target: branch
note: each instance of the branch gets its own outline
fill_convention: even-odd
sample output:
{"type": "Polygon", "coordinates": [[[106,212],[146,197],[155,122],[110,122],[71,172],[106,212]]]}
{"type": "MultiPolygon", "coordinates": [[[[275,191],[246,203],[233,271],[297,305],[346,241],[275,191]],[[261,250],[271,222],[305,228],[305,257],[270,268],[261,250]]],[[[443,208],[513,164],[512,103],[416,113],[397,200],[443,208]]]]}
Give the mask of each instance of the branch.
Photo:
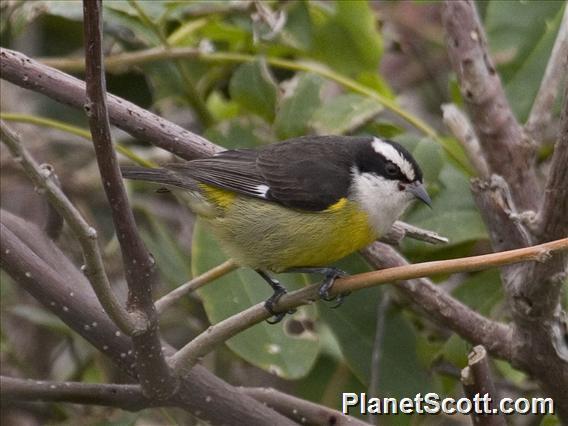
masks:
{"type": "Polygon", "coordinates": [[[166,362],[162,350],[158,330],[158,322],[152,298],[152,288],[156,281],[155,261],[146,248],[138,232],[132,211],[130,207],[110,134],[106,96],[106,88],[102,58],[102,0],[83,0],[87,95],[85,109],[88,117],[97,161],[103,185],[111,210],[115,231],[121,250],[129,292],[128,297],[128,307],[131,317],[144,322],[143,326],[133,331],[131,335],[134,347],[140,381],[145,393],[157,399],[163,399],[176,391],[177,382],[166,362]]]}
{"type": "Polygon", "coordinates": [[[470,122],[463,112],[455,104],[445,104],[441,106],[443,114],[443,120],[445,124],[451,131],[462,146],[469,160],[474,167],[479,177],[485,178],[489,176],[489,167],[481,150],[481,147],[470,122]]]}
{"type": "MultiPolygon", "coordinates": [[[[364,273],[338,279],[332,288],[331,295],[336,295],[391,282],[412,279],[432,275],[481,270],[504,265],[528,261],[544,261],[553,251],[568,250],[568,238],[536,246],[504,252],[464,258],[404,265],[392,267],[379,271],[364,273]]],[[[271,317],[263,303],[259,303],[212,326],[183,347],[170,360],[174,369],[183,373],[192,367],[199,358],[210,352],[220,344],[253,325],[271,317]]],[[[437,313],[437,318],[444,317],[452,308],[457,316],[470,312],[472,322],[460,323],[460,334],[475,342],[486,339],[488,328],[501,334],[498,339],[490,342],[490,350],[495,350],[501,358],[509,359],[510,355],[506,349],[501,347],[506,340],[507,328],[490,321],[470,310],[464,305],[450,298],[452,306],[437,313]],[[480,336],[471,330],[483,331],[480,336]],[[493,349],[498,344],[501,349],[493,349]],[[479,321],[477,327],[474,321],[479,321]]],[[[315,284],[293,292],[285,294],[274,307],[274,312],[284,312],[319,299],[318,291],[319,285],[315,284]]],[[[440,302],[436,301],[436,306],[440,307],[440,302]]],[[[408,287],[409,292],[415,289],[408,287]]]]}
{"type": "MultiPolygon", "coordinates": [[[[136,379],[136,365],[133,357],[132,342],[126,335],[120,332],[104,313],[88,282],[82,273],[76,269],[53,242],[43,235],[37,225],[27,222],[3,211],[1,215],[0,233],[2,250],[0,258],[0,266],[20,285],[49,310],[59,317],[70,327],[113,361],[121,371],[136,379]]],[[[201,366],[195,366],[187,376],[181,377],[179,391],[172,398],[174,405],[189,411],[199,418],[215,424],[245,424],[253,426],[263,426],[267,424],[292,426],[294,423],[221,380],[201,366]]],[[[163,342],[167,354],[173,354],[174,349],[163,342]]]]}
{"type": "MultiPolygon", "coordinates": [[[[465,394],[471,401],[478,397],[488,395],[492,403],[482,408],[487,408],[491,411],[496,408],[497,394],[495,386],[492,377],[486,350],[480,345],[473,348],[468,357],[468,366],[462,370],[461,379],[465,394]]],[[[507,424],[502,414],[485,414],[477,413],[472,411],[471,416],[474,425],[491,426],[504,426],[507,424]]]]}
{"type": "Polygon", "coordinates": [[[460,87],[484,155],[489,167],[489,172],[503,176],[512,188],[516,203],[522,210],[535,210],[539,199],[538,184],[534,167],[534,148],[524,141],[521,127],[516,120],[507,101],[500,79],[491,60],[487,47],[486,37],[472,0],[446,0],[444,4],[443,23],[447,33],[447,45],[449,58],[460,83],[460,87]]]}
{"type": "Polygon", "coordinates": [[[138,411],[146,408],[160,406],[164,404],[157,400],[145,397],[139,385],[113,384],[89,384],[77,382],[63,382],[41,381],[0,376],[0,394],[3,401],[34,401],[64,402],[82,404],[98,405],[115,407],[130,411],[138,411]]]}
{"type": "Polygon", "coordinates": [[[369,426],[368,424],[354,417],[348,416],[336,410],[286,394],[272,388],[241,388],[242,392],[274,409],[283,415],[303,425],[311,425],[360,426],[369,426]]]}
{"type": "Polygon", "coordinates": [[[396,221],[387,234],[381,237],[381,241],[390,244],[398,244],[406,237],[430,243],[431,244],[446,244],[450,241],[445,237],[441,236],[436,232],[420,228],[410,224],[400,221],[396,221]]]}
{"type": "Polygon", "coordinates": [[[86,267],[86,274],[95,292],[105,311],[124,333],[131,333],[135,325],[124,308],[114,294],[105,271],[101,253],[99,249],[96,230],[87,223],[80,213],[70,201],[59,187],[50,177],[53,171],[38,165],[28,151],[22,146],[18,136],[2,121],[0,121],[0,135],[2,140],[10,150],[15,160],[21,164],[30,179],[36,187],[44,190],[50,203],[65,220],[68,224],[76,237],[81,247],[86,267]]]}
{"type": "MultiPolygon", "coordinates": [[[[121,98],[113,95],[108,95],[107,101],[110,121],[114,125],[130,134],[134,137],[148,142],[164,149],[187,160],[211,155],[222,149],[207,140],[121,98]]],[[[0,56],[1,78],[21,87],[41,93],[59,102],[78,109],[82,109],[86,103],[85,82],[55,69],[42,64],[21,53],[0,47],[0,56]]]]}
{"type": "Polygon", "coordinates": [[[231,259],[230,259],[196,277],[184,284],[178,287],[155,302],[156,312],[160,315],[173,304],[190,293],[216,279],[238,268],[238,265],[231,259]]]}
{"type": "MultiPolygon", "coordinates": [[[[484,344],[495,356],[507,360],[511,360],[511,331],[509,327],[486,318],[456,299],[430,280],[425,278],[406,279],[399,282],[394,288],[411,302],[410,307],[419,314],[435,322],[439,325],[450,329],[466,340],[474,344],[484,344]]],[[[371,265],[378,269],[382,269],[409,266],[407,260],[391,247],[375,243],[363,251],[363,255],[371,265]]]]}
{"type": "Polygon", "coordinates": [[[560,235],[568,235],[568,219],[566,215],[568,211],[568,104],[568,86],[567,84],[564,95],[564,101],[559,134],[553,155],[551,168],[545,188],[543,204],[539,214],[540,227],[539,232],[542,242],[555,238],[560,235]]]}
{"type": "Polygon", "coordinates": [[[534,101],[527,121],[525,125],[525,131],[536,141],[542,143],[542,133],[544,128],[551,122],[555,101],[561,88],[562,79],[566,80],[566,68],[568,64],[568,9],[566,6],[564,12],[558,33],[538,92],[534,101]]]}

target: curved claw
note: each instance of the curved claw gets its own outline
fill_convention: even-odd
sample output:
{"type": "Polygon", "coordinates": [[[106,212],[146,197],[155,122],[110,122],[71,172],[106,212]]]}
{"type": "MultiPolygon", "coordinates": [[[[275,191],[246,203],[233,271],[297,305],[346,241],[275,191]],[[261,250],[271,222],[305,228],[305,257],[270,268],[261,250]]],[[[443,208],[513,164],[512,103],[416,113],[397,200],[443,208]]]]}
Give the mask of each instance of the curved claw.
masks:
{"type": "Polygon", "coordinates": [[[272,313],[273,317],[273,319],[267,319],[266,322],[271,325],[279,323],[285,317],[287,313],[286,312],[282,312],[280,313],[272,313]]]}
{"type": "Polygon", "coordinates": [[[322,300],[327,301],[332,301],[338,299],[339,304],[338,306],[342,303],[344,295],[334,296],[330,296],[329,292],[333,286],[334,283],[337,278],[347,276],[348,274],[340,269],[334,268],[328,268],[324,275],[324,279],[319,289],[319,295],[322,300]]]}
{"type": "Polygon", "coordinates": [[[335,309],[341,306],[345,300],[345,298],[352,292],[348,291],[346,292],[341,293],[334,299],[336,299],[336,303],[330,308],[335,309]]]}
{"type": "Polygon", "coordinates": [[[273,316],[273,320],[272,318],[265,321],[270,324],[274,324],[278,323],[288,314],[292,314],[296,312],[296,309],[292,309],[288,311],[284,312],[274,312],[273,308],[274,306],[284,294],[288,292],[282,287],[275,289],[274,294],[270,298],[265,301],[265,309],[273,316]]]}

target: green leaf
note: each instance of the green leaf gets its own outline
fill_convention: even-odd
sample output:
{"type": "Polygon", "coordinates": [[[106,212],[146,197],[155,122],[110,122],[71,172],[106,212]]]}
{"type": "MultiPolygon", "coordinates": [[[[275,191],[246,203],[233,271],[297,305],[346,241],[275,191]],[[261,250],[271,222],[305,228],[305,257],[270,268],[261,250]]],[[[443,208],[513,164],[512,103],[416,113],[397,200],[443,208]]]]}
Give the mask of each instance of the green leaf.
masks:
{"type": "MultiPolygon", "coordinates": [[[[335,310],[323,305],[319,311],[321,317],[329,326],[336,337],[348,365],[358,379],[365,385],[369,384],[377,314],[377,309],[383,293],[380,288],[376,287],[355,292],[347,297],[343,305],[335,310]]],[[[429,389],[426,372],[418,361],[414,329],[399,309],[389,309],[386,314],[379,375],[380,379],[379,389],[383,395],[397,397],[412,395],[429,389]]],[[[355,254],[338,263],[339,267],[350,273],[357,273],[370,270],[359,254],[355,254]]]]}
{"type": "Polygon", "coordinates": [[[73,334],[67,325],[55,315],[47,311],[40,308],[24,305],[17,305],[9,309],[12,314],[32,323],[49,329],[58,333],[71,336],[73,334]]]}
{"type": "Polygon", "coordinates": [[[232,119],[238,116],[240,110],[239,106],[236,102],[226,99],[220,91],[213,91],[207,99],[206,104],[208,109],[211,113],[215,119],[215,122],[219,122],[228,119],[232,119]]]}
{"type": "Polygon", "coordinates": [[[274,124],[274,129],[279,139],[285,139],[307,134],[308,123],[314,112],[321,104],[321,92],[324,81],[321,77],[308,73],[298,73],[291,81],[287,82],[285,90],[279,104],[278,110],[274,124]]]}
{"type": "MultiPolygon", "coordinates": [[[[449,245],[453,246],[465,242],[487,238],[486,229],[473,200],[467,178],[450,164],[446,164],[441,170],[439,179],[441,188],[439,193],[433,197],[432,209],[419,206],[408,214],[404,220],[414,225],[437,232],[449,238],[449,245]]],[[[425,245],[418,242],[408,240],[403,243],[404,249],[419,250],[435,250],[439,247],[425,245]]]]}
{"type": "Polygon", "coordinates": [[[233,75],[230,82],[229,91],[232,99],[249,111],[258,115],[270,122],[274,119],[277,99],[278,90],[277,86],[270,73],[265,61],[257,61],[240,65],[233,75]]]}
{"type": "Polygon", "coordinates": [[[183,251],[179,244],[162,222],[149,212],[145,210],[145,215],[150,224],[151,233],[145,230],[141,231],[145,242],[154,257],[161,276],[164,278],[171,287],[179,285],[188,280],[190,276],[189,255],[183,251]]]}
{"type": "Polygon", "coordinates": [[[251,148],[266,144],[273,142],[275,138],[270,127],[266,122],[255,116],[241,116],[230,120],[226,120],[209,129],[204,133],[204,137],[228,149],[235,148],[251,148]]]}
{"type": "Polygon", "coordinates": [[[288,2],[287,17],[286,23],[282,33],[282,41],[286,44],[294,48],[306,51],[310,49],[312,41],[312,25],[309,13],[308,3],[305,1],[296,1],[294,2],[288,2]]]}
{"type": "Polygon", "coordinates": [[[484,316],[491,316],[491,311],[503,301],[503,290],[500,279],[500,275],[498,270],[488,270],[474,274],[452,292],[453,296],[484,316]]]}
{"type": "Polygon", "coordinates": [[[372,9],[367,1],[336,1],[334,11],[327,11],[327,5],[310,5],[311,18],[314,25],[314,39],[312,55],[340,72],[351,75],[356,75],[364,71],[376,72],[382,53],[382,38],[376,27],[376,20],[372,9]]]}
{"type": "Polygon", "coordinates": [[[336,97],[323,105],[314,112],[310,125],[317,134],[343,134],[351,132],[360,127],[370,120],[383,110],[383,106],[375,100],[358,94],[344,94],[336,97]]]}
{"type": "Polygon", "coordinates": [[[467,365],[468,361],[467,355],[471,351],[472,347],[471,343],[466,341],[456,334],[452,334],[450,338],[446,342],[442,348],[441,353],[444,359],[455,366],[459,368],[463,368],[467,365]]]}
{"type": "Polygon", "coordinates": [[[492,1],[487,5],[485,21],[485,26],[493,56],[499,59],[498,70],[505,84],[506,92],[512,107],[520,121],[525,121],[539,86],[562,18],[564,1],[548,1],[544,2],[520,1],[492,1]]]}
{"type": "MultiPolygon", "coordinates": [[[[305,376],[311,369],[319,352],[318,336],[312,332],[314,307],[302,307],[292,316],[288,316],[279,324],[273,325],[263,322],[252,327],[237,335],[226,342],[228,347],[243,359],[258,367],[284,378],[293,379],[305,376]]],[[[270,287],[260,276],[250,269],[239,269],[200,289],[199,293],[209,320],[214,324],[268,298],[272,293],[270,287]]],[[[202,222],[198,219],[194,232],[192,268],[195,277],[228,259],[227,258],[202,222]]],[[[277,278],[290,290],[301,287],[303,280],[301,274],[286,274],[277,278]]]]}

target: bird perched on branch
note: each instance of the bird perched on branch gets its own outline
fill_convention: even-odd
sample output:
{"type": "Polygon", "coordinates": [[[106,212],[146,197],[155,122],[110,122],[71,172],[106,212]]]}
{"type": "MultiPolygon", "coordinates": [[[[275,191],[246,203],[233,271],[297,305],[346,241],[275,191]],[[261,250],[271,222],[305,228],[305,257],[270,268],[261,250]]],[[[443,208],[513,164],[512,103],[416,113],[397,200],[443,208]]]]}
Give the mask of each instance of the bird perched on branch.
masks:
{"type": "Polygon", "coordinates": [[[415,198],[429,205],[431,201],[424,187],[421,169],[410,153],[397,143],[374,137],[312,136],[292,139],[256,149],[239,149],[223,151],[211,157],[180,163],[167,164],[162,168],[122,167],[124,178],[154,182],[165,186],[183,189],[189,193],[190,208],[207,223],[224,251],[240,265],[253,268],[270,284],[274,293],[265,303],[266,309],[275,317],[272,322],[279,322],[286,313],[273,311],[274,306],[286,290],[270,273],[293,272],[314,272],[323,274],[324,278],[319,291],[322,298],[329,300],[329,292],[335,279],[345,273],[329,265],[376,240],[386,233],[415,198]]]}

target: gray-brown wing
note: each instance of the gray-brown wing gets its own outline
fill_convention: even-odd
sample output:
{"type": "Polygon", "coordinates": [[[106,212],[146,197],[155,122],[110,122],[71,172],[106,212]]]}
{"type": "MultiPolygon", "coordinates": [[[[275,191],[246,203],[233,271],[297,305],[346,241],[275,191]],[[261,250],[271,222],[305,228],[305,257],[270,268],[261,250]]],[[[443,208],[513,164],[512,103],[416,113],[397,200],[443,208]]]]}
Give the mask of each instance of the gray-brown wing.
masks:
{"type": "Polygon", "coordinates": [[[319,211],[324,210],[347,195],[351,180],[351,167],[353,163],[351,151],[348,147],[347,139],[329,136],[325,137],[303,137],[270,146],[260,152],[257,162],[260,172],[264,177],[269,189],[266,197],[288,207],[312,211],[319,211]]]}
{"type": "Polygon", "coordinates": [[[194,160],[186,163],[182,163],[168,164],[166,167],[176,175],[194,179],[195,181],[211,185],[233,191],[250,196],[263,199],[267,199],[266,195],[269,188],[263,176],[259,171],[257,164],[258,151],[254,150],[241,149],[237,150],[230,150],[221,152],[210,158],[194,160]]]}

